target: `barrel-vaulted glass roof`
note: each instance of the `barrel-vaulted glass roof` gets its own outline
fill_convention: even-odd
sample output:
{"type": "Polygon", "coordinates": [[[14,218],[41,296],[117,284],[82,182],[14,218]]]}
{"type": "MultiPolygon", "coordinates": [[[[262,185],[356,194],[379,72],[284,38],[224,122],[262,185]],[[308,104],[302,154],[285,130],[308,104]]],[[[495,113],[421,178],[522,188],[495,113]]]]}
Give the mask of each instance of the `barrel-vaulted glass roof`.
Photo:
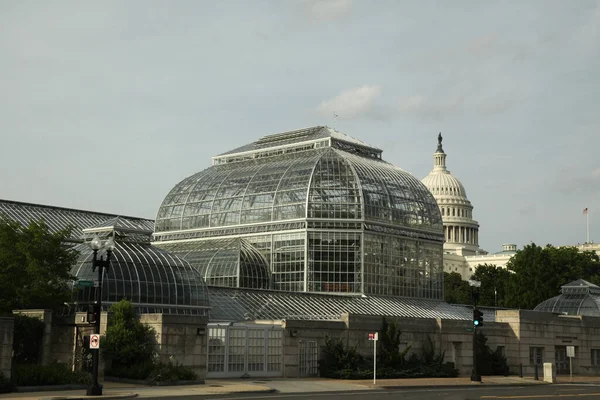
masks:
{"type": "MultiPolygon", "coordinates": [[[[174,314],[208,315],[208,293],[201,275],[184,260],[150,244],[151,232],[134,226],[125,220],[115,218],[84,230],[85,238],[89,241],[95,234],[105,241],[110,235],[114,238],[116,246],[111,255],[110,268],[104,271],[102,297],[106,307],[123,299],[130,300],[139,312],[159,312],[174,314]]],[[[97,288],[85,286],[77,282],[98,282],[98,270],[92,271],[93,251],[87,242],[74,247],[80,252],[80,257],[71,272],[77,279],[73,285],[73,301],[80,307],[95,301],[97,288]]],[[[106,257],[106,253],[103,249],[98,251],[98,257],[106,257]]]]}
{"type": "Polygon", "coordinates": [[[423,184],[409,173],[381,159],[381,151],[326,127],[316,127],[265,137],[255,142],[214,158],[214,165],[181,181],[169,192],[159,209],[156,221],[155,236],[159,241],[170,232],[206,230],[244,225],[254,225],[315,218],[346,220],[371,221],[440,234],[442,225],[441,216],[435,199],[423,184]]]}
{"type": "MultiPolygon", "coordinates": [[[[24,225],[28,225],[31,221],[43,220],[49,228],[50,232],[54,233],[70,226],[74,228],[72,233],[71,240],[75,242],[80,242],[84,229],[100,224],[104,224],[106,221],[118,217],[113,214],[86,211],[74,209],[5,200],[0,200],[0,214],[6,215],[7,217],[24,225]]],[[[153,231],[154,221],[152,220],[134,217],[126,217],[120,216],[120,225],[128,225],[149,231],[153,231]]]]}
{"type": "Polygon", "coordinates": [[[583,279],[579,279],[561,287],[561,294],[542,302],[533,309],[536,311],[559,313],[570,315],[600,316],[600,287],[583,279]]]}

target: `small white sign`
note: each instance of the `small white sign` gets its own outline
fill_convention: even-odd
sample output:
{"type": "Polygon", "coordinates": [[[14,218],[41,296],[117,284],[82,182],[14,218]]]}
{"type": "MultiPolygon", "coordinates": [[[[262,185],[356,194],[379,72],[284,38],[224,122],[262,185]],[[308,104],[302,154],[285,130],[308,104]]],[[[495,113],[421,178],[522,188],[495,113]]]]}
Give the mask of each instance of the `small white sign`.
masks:
{"type": "Polygon", "coordinates": [[[378,339],[378,332],[374,332],[376,333],[370,333],[368,334],[368,338],[371,342],[371,340],[377,341],[378,339]]]}
{"type": "Polygon", "coordinates": [[[574,358],[575,356],[575,346],[566,346],[567,356],[567,357],[574,358]]]}
{"type": "Polygon", "coordinates": [[[90,334],[90,339],[89,348],[92,349],[99,349],[100,347],[100,336],[97,334],[92,334],[91,336],[90,334]]]}

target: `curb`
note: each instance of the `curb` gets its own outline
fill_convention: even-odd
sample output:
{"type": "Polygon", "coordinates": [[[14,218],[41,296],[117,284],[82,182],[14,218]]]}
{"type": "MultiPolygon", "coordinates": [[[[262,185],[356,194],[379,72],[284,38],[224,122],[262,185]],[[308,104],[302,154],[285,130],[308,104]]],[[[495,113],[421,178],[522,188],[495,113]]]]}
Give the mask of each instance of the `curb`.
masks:
{"type": "Polygon", "coordinates": [[[42,398],[39,400],[83,400],[93,398],[108,400],[126,399],[130,399],[138,397],[138,393],[127,393],[125,394],[114,394],[98,396],[54,396],[42,398]]]}
{"type": "Polygon", "coordinates": [[[552,383],[540,381],[539,383],[508,383],[504,384],[498,383],[492,383],[488,384],[484,383],[470,383],[466,384],[444,385],[424,385],[412,386],[406,385],[402,386],[398,385],[375,386],[371,385],[367,387],[375,389],[390,389],[394,390],[403,389],[429,389],[436,388],[447,389],[454,388],[477,387],[484,387],[488,388],[493,387],[519,387],[526,386],[547,385],[552,383]]]}

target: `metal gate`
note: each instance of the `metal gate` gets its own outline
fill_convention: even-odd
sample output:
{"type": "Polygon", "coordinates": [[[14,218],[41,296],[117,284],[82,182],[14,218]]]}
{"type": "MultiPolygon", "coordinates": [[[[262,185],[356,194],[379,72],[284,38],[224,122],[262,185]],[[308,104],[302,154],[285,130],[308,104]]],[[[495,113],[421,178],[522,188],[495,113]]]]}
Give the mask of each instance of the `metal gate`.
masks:
{"type": "Polygon", "coordinates": [[[207,377],[211,378],[234,377],[278,377],[283,376],[283,329],[278,326],[250,325],[230,325],[208,324],[207,361],[207,377]]]}
{"type": "Polygon", "coordinates": [[[312,341],[298,340],[299,358],[299,375],[304,377],[309,376],[318,376],[318,345],[317,341],[312,341]]]}
{"type": "Polygon", "coordinates": [[[569,374],[569,361],[566,350],[566,346],[555,346],[555,362],[556,374],[569,374]]]}

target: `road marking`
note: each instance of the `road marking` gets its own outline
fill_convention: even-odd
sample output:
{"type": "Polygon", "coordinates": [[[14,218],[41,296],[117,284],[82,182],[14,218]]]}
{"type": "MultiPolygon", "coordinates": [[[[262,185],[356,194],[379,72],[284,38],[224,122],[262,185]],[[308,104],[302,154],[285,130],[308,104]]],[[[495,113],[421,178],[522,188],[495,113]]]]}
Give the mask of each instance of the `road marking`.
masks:
{"type": "Polygon", "coordinates": [[[572,397],[596,396],[600,396],[600,393],[584,393],[580,394],[557,394],[535,395],[531,395],[509,396],[481,396],[480,399],[522,399],[545,398],[549,398],[572,397]]]}

